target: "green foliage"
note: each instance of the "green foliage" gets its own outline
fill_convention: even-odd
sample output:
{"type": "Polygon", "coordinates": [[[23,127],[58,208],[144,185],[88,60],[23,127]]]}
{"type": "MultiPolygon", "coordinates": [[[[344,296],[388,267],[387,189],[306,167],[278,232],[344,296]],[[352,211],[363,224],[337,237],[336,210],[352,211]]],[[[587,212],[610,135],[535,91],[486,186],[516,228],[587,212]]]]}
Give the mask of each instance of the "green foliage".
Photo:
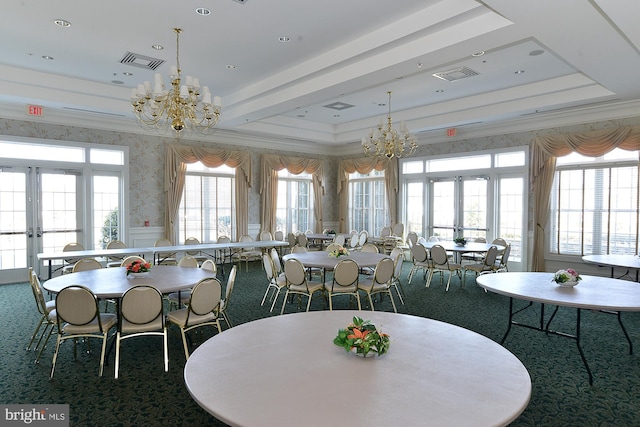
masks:
{"type": "Polygon", "coordinates": [[[106,216],[103,224],[102,231],[102,248],[104,249],[111,241],[115,240],[119,240],[119,230],[118,223],[119,213],[118,209],[114,209],[106,216]]]}
{"type": "Polygon", "coordinates": [[[334,338],[333,343],[338,346],[343,347],[348,352],[355,348],[356,353],[366,356],[370,351],[382,355],[388,351],[390,344],[390,339],[388,335],[378,331],[375,325],[370,320],[363,320],[361,317],[353,316],[353,323],[349,325],[344,329],[340,329],[337,336],[334,338]]]}

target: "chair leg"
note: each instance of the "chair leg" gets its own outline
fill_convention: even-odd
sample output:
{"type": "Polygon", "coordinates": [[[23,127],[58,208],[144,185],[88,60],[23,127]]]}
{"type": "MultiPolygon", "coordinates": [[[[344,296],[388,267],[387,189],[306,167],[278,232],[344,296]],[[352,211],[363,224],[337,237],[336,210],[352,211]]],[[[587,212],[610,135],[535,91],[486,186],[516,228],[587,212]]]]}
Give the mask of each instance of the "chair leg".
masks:
{"type": "Polygon", "coordinates": [[[185,356],[185,360],[188,360],[189,356],[188,345],[185,331],[183,327],[181,327],[181,335],[183,343],[184,350],[185,356]]]}
{"type": "Polygon", "coordinates": [[[168,361],[169,363],[168,356],[168,337],[166,325],[163,330],[163,342],[164,362],[164,371],[167,372],[168,370],[168,361]]]}
{"type": "Polygon", "coordinates": [[[361,311],[361,304],[359,296],[359,294],[356,294],[356,298],[358,307],[358,310],[361,311]]]}
{"type": "Polygon", "coordinates": [[[104,362],[106,351],[107,345],[108,331],[104,331],[103,336],[103,341],[101,351],[100,361],[99,376],[102,377],[103,373],[104,366],[104,362]]]}
{"type": "Polygon", "coordinates": [[[394,312],[395,313],[397,313],[397,309],[392,296],[391,290],[389,287],[388,291],[389,297],[391,301],[394,312]]]}
{"type": "MultiPolygon", "coordinates": [[[[55,329],[54,325],[50,325],[50,328],[43,344],[39,351],[34,363],[38,364],[42,355],[43,351],[55,329]]],[[[46,327],[44,331],[43,330],[43,335],[48,332],[46,327]]],[[[33,350],[37,349],[37,347],[33,350]]],[[[42,339],[42,335],[41,338],[39,339],[42,339]]]]}
{"type": "Polygon", "coordinates": [[[449,275],[446,287],[446,291],[448,291],[449,290],[450,282],[452,274],[452,273],[453,272],[449,271],[450,274],[449,275]]]}
{"type": "Polygon", "coordinates": [[[273,301],[270,310],[270,312],[272,312],[277,300],[278,296],[279,296],[280,288],[278,288],[273,297],[273,301]]]}
{"type": "Polygon", "coordinates": [[[119,330],[116,334],[116,348],[115,363],[115,367],[114,378],[118,380],[119,372],[119,368],[120,348],[120,344],[121,346],[120,339],[120,334],[119,330]]]}
{"type": "Polygon", "coordinates": [[[371,309],[371,311],[375,311],[374,308],[373,299],[372,301],[371,295],[372,294],[368,293],[367,294],[369,301],[371,309]]]}
{"type": "Polygon", "coordinates": [[[281,314],[280,312],[281,316],[284,312],[285,307],[286,303],[289,294],[288,290],[285,294],[284,301],[283,299],[283,304],[281,310],[281,314]]]}
{"type": "MultiPolygon", "coordinates": [[[[33,333],[29,343],[27,347],[26,348],[27,351],[29,351],[43,323],[46,319],[47,315],[45,313],[40,319],[33,333]]],[[[37,344],[36,346],[35,350],[36,348],[37,350],[37,344]]]]}
{"type": "Polygon", "coordinates": [[[56,342],[56,346],[53,357],[52,362],[52,366],[50,376],[51,381],[53,378],[56,364],[61,338],[59,334],[56,342]]]}

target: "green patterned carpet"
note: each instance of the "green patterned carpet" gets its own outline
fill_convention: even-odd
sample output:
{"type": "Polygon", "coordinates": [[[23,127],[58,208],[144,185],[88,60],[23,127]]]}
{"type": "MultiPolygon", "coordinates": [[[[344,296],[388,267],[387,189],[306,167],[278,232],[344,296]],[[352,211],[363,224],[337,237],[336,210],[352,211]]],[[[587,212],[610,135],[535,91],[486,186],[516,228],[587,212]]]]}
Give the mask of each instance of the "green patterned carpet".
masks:
{"type": "MultiPolygon", "coordinates": [[[[33,363],[34,354],[24,350],[38,318],[29,285],[25,284],[0,286],[2,330],[0,344],[0,402],[6,404],[65,403],[70,405],[70,425],[75,426],[217,426],[224,425],[201,409],[190,397],[184,386],[183,378],[184,356],[178,331],[172,329],[169,336],[169,373],[163,372],[161,341],[159,337],[147,337],[123,342],[120,380],[113,379],[113,351],[101,379],[97,376],[99,351],[79,354],[74,362],[71,342],[62,346],[54,380],[48,381],[53,345],[49,344],[39,365],[33,363]]],[[[521,328],[513,328],[504,346],[517,356],[529,371],[533,385],[531,403],[512,426],[640,426],[640,355],[631,355],[615,316],[585,310],[583,314],[582,345],[594,375],[594,385],[590,386],[575,343],[568,339],[521,328]]],[[[470,329],[497,341],[501,339],[507,327],[508,298],[485,292],[469,280],[463,289],[455,277],[448,293],[436,278],[430,288],[425,288],[421,274],[414,278],[412,285],[407,285],[406,277],[411,264],[405,262],[403,284],[406,294],[404,307],[398,303],[399,312],[437,319],[470,329]]],[[[243,267],[238,276],[229,309],[233,321],[237,324],[269,316],[268,306],[260,307],[260,303],[266,284],[266,277],[259,264],[255,262],[247,273],[243,267]]],[[[561,308],[552,326],[556,330],[575,332],[575,309],[561,308]]],[[[640,313],[625,313],[622,318],[635,344],[640,342],[640,313]]],[[[536,324],[539,314],[539,304],[521,314],[521,320],[536,324]]],[[[312,304],[312,310],[323,310],[322,298],[317,298],[312,304]]],[[[346,300],[337,299],[334,309],[349,308],[346,300]]],[[[390,303],[386,300],[376,305],[377,309],[390,310],[390,303]]],[[[286,312],[296,311],[297,306],[289,303],[286,312]]],[[[218,385],[219,393],[225,393],[224,385],[218,385]]],[[[91,349],[99,350],[95,340],[91,349]]],[[[551,313],[551,307],[546,308],[547,318],[551,313]]],[[[225,368],[212,365],[212,370],[225,368]]],[[[283,405],[291,404],[283,397],[283,405]]]]}

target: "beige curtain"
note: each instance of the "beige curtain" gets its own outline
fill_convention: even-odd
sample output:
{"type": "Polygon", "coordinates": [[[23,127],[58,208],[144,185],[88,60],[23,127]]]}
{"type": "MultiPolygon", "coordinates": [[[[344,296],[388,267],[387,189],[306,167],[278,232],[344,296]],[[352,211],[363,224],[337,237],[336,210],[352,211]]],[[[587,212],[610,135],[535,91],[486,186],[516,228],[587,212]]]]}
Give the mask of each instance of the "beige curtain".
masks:
{"type": "Polygon", "coordinates": [[[177,223],[176,225],[179,206],[184,187],[186,172],[186,164],[199,161],[208,167],[217,167],[223,165],[235,168],[236,225],[238,237],[248,233],[248,195],[252,176],[250,152],[207,148],[169,144],[167,148],[167,153],[165,163],[165,183],[164,187],[166,204],[167,208],[165,212],[165,236],[175,244],[178,236],[177,223]]]}
{"type": "Polygon", "coordinates": [[[348,192],[349,174],[356,172],[363,174],[367,174],[374,170],[385,170],[385,185],[387,196],[388,208],[391,225],[397,223],[397,213],[398,175],[398,159],[394,157],[390,160],[371,157],[365,158],[343,160],[339,162],[338,173],[337,192],[339,196],[339,232],[343,233],[347,233],[348,204],[349,196],[348,192]]]}
{"type": "Polygon", "coordinates": [[[545,229],[548,219],[550,194],[555,172],[556,158],[575,152],[592,157],[600,156],[616,148],[628,150],[640,150],[640,127],[624,127],[610,130],[599,130],[576,134],[561,134],[537,137],[532,147],[532,161],[530,182],[534,197],[534,222],[535,220],[532,265],[532,271],[545,271],[544,248],[545,229]]]}
{"type": "Polygon", "coordinates": [[[274,231],[276,227],[276,219],[278,176],[277,171],[287,169],[290,173],[295,174],[308,173],[312,175],[312,182],[314,197],[315,233],[320,233],[323,229],[323,206],[322,201],[325,193],[324,182],[324,168],[322,159],[312,159],[263,154],[261,161],[261,217],[262,231],[274,231]]]}

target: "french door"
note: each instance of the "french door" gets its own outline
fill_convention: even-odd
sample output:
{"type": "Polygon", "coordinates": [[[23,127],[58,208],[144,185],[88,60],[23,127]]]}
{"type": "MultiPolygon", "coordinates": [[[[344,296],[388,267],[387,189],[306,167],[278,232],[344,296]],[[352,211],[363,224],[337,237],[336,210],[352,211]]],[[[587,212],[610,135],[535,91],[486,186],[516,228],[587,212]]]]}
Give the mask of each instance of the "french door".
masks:
{"type": "Polygon", "coordinates": [[[33,266],[38,273],[41,266],[37,259],[37,252],[61,251],[65,244],[72,242],[82,242],[82,206],[79,196],[79,187],[82,183],[81,170],[60,170],[31,167],[1,167],[0,172],[0,283],[14,283],[28,280],[28,267],[33,266]]]}
{"type": "Polygon", "coordinates": [[[493,219],[488,208],[489,204],[489,178],[485,176],[459,176],[441,179],[431,179],[429,183],[430,205],[430,220],[428,226],[428,236],[435,236],[443,240],[452,240],[456,237],[463,236],[468,239],[481,238],[487,239],[489,229],[488,224],[492,223],[493,219]]]}

